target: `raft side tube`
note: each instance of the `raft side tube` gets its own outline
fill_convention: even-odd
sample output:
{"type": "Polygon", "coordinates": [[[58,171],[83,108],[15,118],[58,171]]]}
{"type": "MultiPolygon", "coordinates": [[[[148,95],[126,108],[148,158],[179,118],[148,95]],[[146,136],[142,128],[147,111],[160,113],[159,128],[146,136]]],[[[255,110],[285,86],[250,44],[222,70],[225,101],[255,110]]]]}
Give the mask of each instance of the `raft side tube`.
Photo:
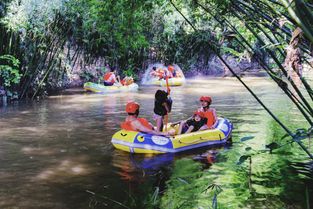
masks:
{"type": "Polygon", "coordinates": [[[114,146],[118,149],[134,153],[174,153],[192,149],[212,145],[225,144],[231,136],[233,126],[229,120],[223,118],[219,118],[218,126],[215,129],[199,131],[186,134],[179,135],[168,137],[149,134],[133,131],[121,130],[114,134],[111,141],[114,146]]]}

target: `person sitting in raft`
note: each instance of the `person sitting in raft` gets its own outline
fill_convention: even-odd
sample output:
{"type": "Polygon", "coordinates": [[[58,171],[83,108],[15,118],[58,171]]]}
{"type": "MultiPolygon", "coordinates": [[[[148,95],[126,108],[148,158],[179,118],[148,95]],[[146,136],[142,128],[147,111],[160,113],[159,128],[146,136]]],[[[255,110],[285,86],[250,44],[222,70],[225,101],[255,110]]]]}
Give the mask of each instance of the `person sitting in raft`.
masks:
{"type": "Polygon", "coordinates": [[[132,84],[133,82],[134,84],[134,80],[131,76],[127,76],[123,79],[122,79],[121,83],[123,86],[127,86],[132,84]]]}
{"type": "Polygon", "coordinates": [[[163,133],[156,130],[155,131],[153,127],[146,119],[142,118],[138,118],[140,106],[138,103],[134,102],[128,102],[126,105],[125,111],[129,114],[128,115],[123,123],[121,123],[121,128],[126,130],[133,131],[143,132],[151,134],[159,135],[163,135],[163,136],[167,135],[167,133],[163,133]]]}
{"type": "Polygon", "coordinates": [[[171,111],[172,101],[168,98],[168,94],[166,91],[162,90],[157,90],[155,94],[154,113],[154,117],[153,117],[156,122],[158,132],[163,130],[163,121],[165,116],[171,111]]]}
{"type": "Polygon", "coordinates": [[[202,112],[204,117],[207,119],[207,123],[198,130],[213,129],[216,127],[216,126],[218,122],[216,111],[214,108],[210,108],[210,106],[212,102],[212,98],[209,96],[201,96],[199,100],[200,100],[201,104],[201,108],[200,108],[197,110],[202,112]]]}
{"type": "MultiPolygon", "coordinates": [[[[199,129],[199,130],[214,129],[216,126],[218,122],[218,121],[215,108],[210,108],[210,106],[212,102],[212,100],[210,96],[202,96],[200,97],[201,107],[196,111],[202,112],[202,117],[205,118],[205,122],[206,121],[199,129]]],[[[192,117],[191,117],[186,120],[173,123],[170,125],[173,127],[178,124],[180,124],[180,126],[178,126],[183,128],[188,120],[192,119],[192,117]]]]}
{"type": "Polygon", "coordinates": [[[190,119],[186,121],[182,121],[179,127],[178,134],[180,134],[194,132],[198,131],[199,129],[207,123],[207,119],[204,117],[203,112],[199,111],[196,111],[191,119],[190,119]]]}
{"type": "Polygon", "coordinates": [[[112,68],[109,72],[105,73],[105,75],[103,77],[104,82],[104,86],[113,86],[114,84],[121,85],[119,81],[120,80],[119,76],[116,76],[117,72],[116,69],[112,68]]]}
{"type": "Polygon", "coordinates": [[[158,70],[155,66],[152,68],[152,72],[151,70],[150,74],[152,77],[156,77],[159,78],[160,81],[162,79],[164,75],[164,71],[161,69],[159,68],[158,70]]]}

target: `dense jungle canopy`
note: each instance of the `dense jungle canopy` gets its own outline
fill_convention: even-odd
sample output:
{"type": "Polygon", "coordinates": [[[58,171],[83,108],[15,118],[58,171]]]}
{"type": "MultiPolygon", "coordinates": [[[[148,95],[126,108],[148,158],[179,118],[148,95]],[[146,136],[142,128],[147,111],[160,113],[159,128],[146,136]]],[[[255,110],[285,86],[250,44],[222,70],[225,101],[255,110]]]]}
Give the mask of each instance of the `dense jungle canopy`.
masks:
{"type": "Polygon", "coordinates": [[[257,63],[260,68],[264,68],[278,76],[282,75],[282,67],[287,55],[287,48],[295,38],[302,36],[295,46],[301,51],[302,62],[309,64],[312,53],[313,34],[312,25],[312,2],[305,0],[288,1],[284,0],[204,0],[200,1],[134,0],[130,1],[122,0],[109,1],[97,0],[2,0],[0,4],[0,86],[10,92],[15,92],[19,98],[33,98],[38,95],[42,95],[48,90],[55,90],[73,86],[77,77],[82,80],[96,80],[101,77],[106,66],[115,66],[122,72],[139,77],[151,62],[162,62],[166,64],[176,63],[186,72],[202,71],[206,74],[216,75],[225,73],[225,66],[220,62],[214,63],[215,55],[227,61],[231,57],[238,63],[244,61],[257,63]],[[279,69],[274,72],[270,69],[279,69]]]}

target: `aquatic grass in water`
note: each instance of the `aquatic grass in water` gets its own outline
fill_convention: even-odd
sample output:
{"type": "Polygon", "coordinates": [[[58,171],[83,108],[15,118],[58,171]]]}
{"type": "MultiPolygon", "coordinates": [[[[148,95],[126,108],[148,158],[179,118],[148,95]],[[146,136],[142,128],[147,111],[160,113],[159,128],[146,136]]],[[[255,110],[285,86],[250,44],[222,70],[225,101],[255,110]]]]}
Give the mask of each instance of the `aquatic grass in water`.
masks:
{"type": "MultiPolygon", "coordinates": [[[[171,178],[167,183],[168,189],[162,198],[161,203],[161,208],[253,208],[309,208],[313,201],[308,198],[313,196],[312,186],[313,180],[304,175],[298,174],[297,170],[291,166],[293,162],[304,162],[308,160],[306,153],[289,137],[285,137],[285,131],[273,120],[266,113],[263,112],[254,119],[264,122],[261,124],[251,124],[238,127],[233,137],[234,145],[229,151],[220,152],[215,163],[208,169],[202,171],[198,163],[188,159],[177,160],[171,178]],[[204,192],[200,188],[208,187],[208,185],[219,185],[222,191],[216,196],[213,191],[209,192],[204,192]],[[256,136],[244,135],[249,130],[256,130],[256,136]],[[185,177],[189,172],[189,182],[185,177]],[[189,183],[184,183],[180,178],[184,179],[189,183]],[[215,197],[218,204],[214,205],[215,197]],[[242,162],[238,163],[241,155],[242,162]]],[[[294,131],[299,128],[307,128],[305,121],[297,114],[283,112],[277,108],[278,115],[289,128],[294,131]]],[[[309,139],[303,139],[304,145],[308,147],[309,143],[309,139]]],[[[288,106],[285,111],[293,108],[288,106]]],[[[240,115],[238,119],[240,122],[240,115]]]]}
{"type": "Polygon", "coordinates": [[[197,181],[203,174],[201,171],[201,164],[190,159],[185,158],[180,160],[175,164],[172,175],[170,179],[167,183],[167,189],[165,193],[164,197],[161,202],[161,208],[192,208],[196,206],[198,201],[198,196],[204,189],[205,185],[204,185],[197,181]]]}

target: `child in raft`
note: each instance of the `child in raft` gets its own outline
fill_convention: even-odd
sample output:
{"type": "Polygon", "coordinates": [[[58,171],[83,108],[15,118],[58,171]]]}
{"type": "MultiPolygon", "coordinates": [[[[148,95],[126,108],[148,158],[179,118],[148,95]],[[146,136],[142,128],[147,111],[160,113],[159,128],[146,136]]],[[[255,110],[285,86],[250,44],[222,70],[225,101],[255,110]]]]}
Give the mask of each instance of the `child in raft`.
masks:
{"type": "Polygon", "coordinates": [[[206,119],[201,111],[196,111],[191,119],[190,119],[186,121],[182,121],[180,124],[179,129],[177,134],[179,135],[180,134],[194,132],[198,131],[201,127],[207,123],[207,119],[206,119]]]}
{"type": "Polygon", "coordinates": [[[164,118],[171,110],[172,103],[171,99],[168,98],[168,94],[166,91],[162,90],[157,90],[155,94],[154,113],[154,120],[156,121],[157,129],[158,131],[162,131],[164,122],[163,123],[164,118]]]}

